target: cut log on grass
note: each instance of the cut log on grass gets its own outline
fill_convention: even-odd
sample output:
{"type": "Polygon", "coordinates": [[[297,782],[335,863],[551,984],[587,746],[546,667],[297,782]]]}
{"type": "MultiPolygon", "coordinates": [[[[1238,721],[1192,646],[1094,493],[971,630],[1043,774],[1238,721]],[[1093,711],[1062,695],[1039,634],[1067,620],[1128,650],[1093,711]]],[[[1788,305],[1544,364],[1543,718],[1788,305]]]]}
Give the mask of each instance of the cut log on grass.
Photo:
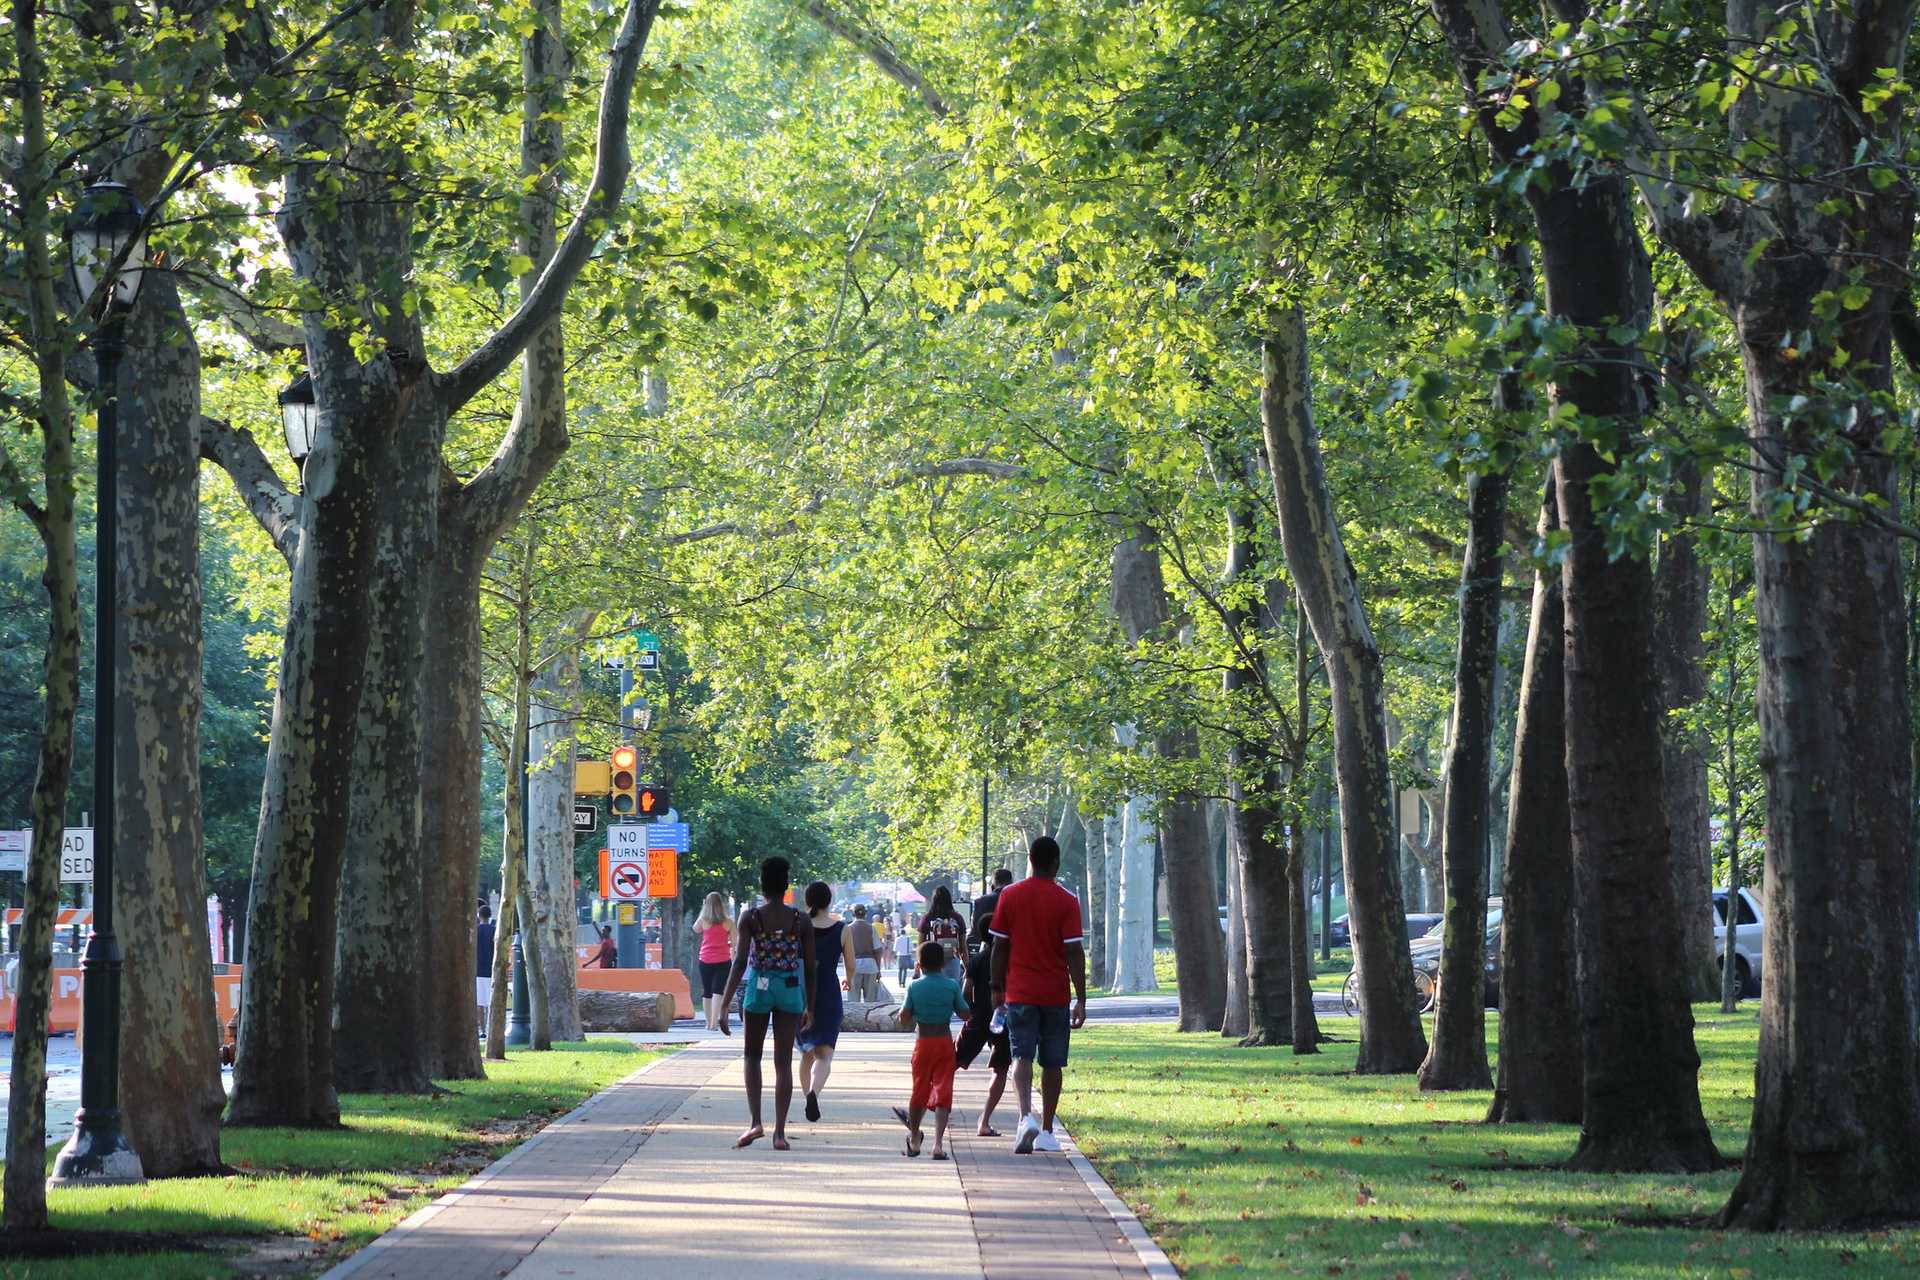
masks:
{"type": "Polygon", "coordinates": [[[577,1007],[580,1027],[587,1032],[660,1032],[671,1029],[676,1016],[676,1002],[672,993],[611,991],[583,989],[578,992],[577,1007]]]}

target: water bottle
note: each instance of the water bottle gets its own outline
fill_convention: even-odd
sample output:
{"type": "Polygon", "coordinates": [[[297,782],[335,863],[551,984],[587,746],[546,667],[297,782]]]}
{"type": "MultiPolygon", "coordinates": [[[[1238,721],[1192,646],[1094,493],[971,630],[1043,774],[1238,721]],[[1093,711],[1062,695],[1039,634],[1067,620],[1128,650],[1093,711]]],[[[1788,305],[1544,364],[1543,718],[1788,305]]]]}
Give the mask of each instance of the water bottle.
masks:
{"type": "Polygon", "coordinates": [[[1000,1004],[996,1008],[990,1021],[990,1029],[993,1034],[1004,1034],[1007,1028],[1007,1010],[1005,1004],[1000,1004]]]}

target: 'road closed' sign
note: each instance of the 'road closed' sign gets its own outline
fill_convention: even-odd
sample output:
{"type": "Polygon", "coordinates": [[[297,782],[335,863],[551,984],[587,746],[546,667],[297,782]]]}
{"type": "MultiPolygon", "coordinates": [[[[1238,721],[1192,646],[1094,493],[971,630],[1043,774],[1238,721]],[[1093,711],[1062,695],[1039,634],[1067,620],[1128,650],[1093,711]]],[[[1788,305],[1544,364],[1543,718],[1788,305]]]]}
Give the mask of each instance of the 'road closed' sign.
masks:
{"type": "MultiPolygon", "coordinates": [[[[93,879],[93,832],[91,828],[65,829],[62,840],[60,870],[60,883],[90,884],[93,879]]],[[[16,831],[0,831],[0,871],[24,872],[32,831],[23,829],[16,831]]]]}

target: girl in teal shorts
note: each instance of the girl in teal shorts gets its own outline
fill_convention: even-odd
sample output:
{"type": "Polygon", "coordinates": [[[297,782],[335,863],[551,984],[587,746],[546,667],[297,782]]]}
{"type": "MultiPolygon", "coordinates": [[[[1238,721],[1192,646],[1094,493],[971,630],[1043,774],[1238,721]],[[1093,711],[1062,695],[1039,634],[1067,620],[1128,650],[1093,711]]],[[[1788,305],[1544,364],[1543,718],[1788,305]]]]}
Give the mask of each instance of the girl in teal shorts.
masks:
{"type": "Polygon", "coordinates": [[[792,1053],[796,1035],[811,1024],[815,971],[813,928],[801,913],[783,901],[791,882],[790,866],[785,858],[771,857],[761,863],[763,903],[744,912],[739,920],[735,953],[720,1008],[718,1030],[730,1035],[729,1013],[735,994],[743,989],[745,1080],[751,1124],[736,1141],[735,1148],[746,1147],[764,1135],[762,1120],[762,1057],[769,1024],[774,1034],[776,1088],[773,1148],[790,1149],[785,1130],[792,1094],[792,1053]]]}

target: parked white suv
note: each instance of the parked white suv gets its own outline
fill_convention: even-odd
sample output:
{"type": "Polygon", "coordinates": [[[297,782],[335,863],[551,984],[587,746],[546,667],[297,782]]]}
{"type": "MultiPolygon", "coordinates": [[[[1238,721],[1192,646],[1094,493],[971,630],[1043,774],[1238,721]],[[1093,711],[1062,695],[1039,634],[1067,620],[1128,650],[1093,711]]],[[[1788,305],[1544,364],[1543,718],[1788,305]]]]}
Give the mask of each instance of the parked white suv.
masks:
{"type": "MultiPolygon", "coordinates": [[[[1739,903],[1734,933],[1735,971],[1740,996],[1758,997],[1763,974],[1763,940],[1764,916],[1760,900],[1744,887],[1739,890],[1739,903]]],[[[1723,963],[1727,930],[1728,892],[1723,886],[1714,890],[1713,901],[1716,923],[1714,932],[1716,967],[1723,963]]]]}

